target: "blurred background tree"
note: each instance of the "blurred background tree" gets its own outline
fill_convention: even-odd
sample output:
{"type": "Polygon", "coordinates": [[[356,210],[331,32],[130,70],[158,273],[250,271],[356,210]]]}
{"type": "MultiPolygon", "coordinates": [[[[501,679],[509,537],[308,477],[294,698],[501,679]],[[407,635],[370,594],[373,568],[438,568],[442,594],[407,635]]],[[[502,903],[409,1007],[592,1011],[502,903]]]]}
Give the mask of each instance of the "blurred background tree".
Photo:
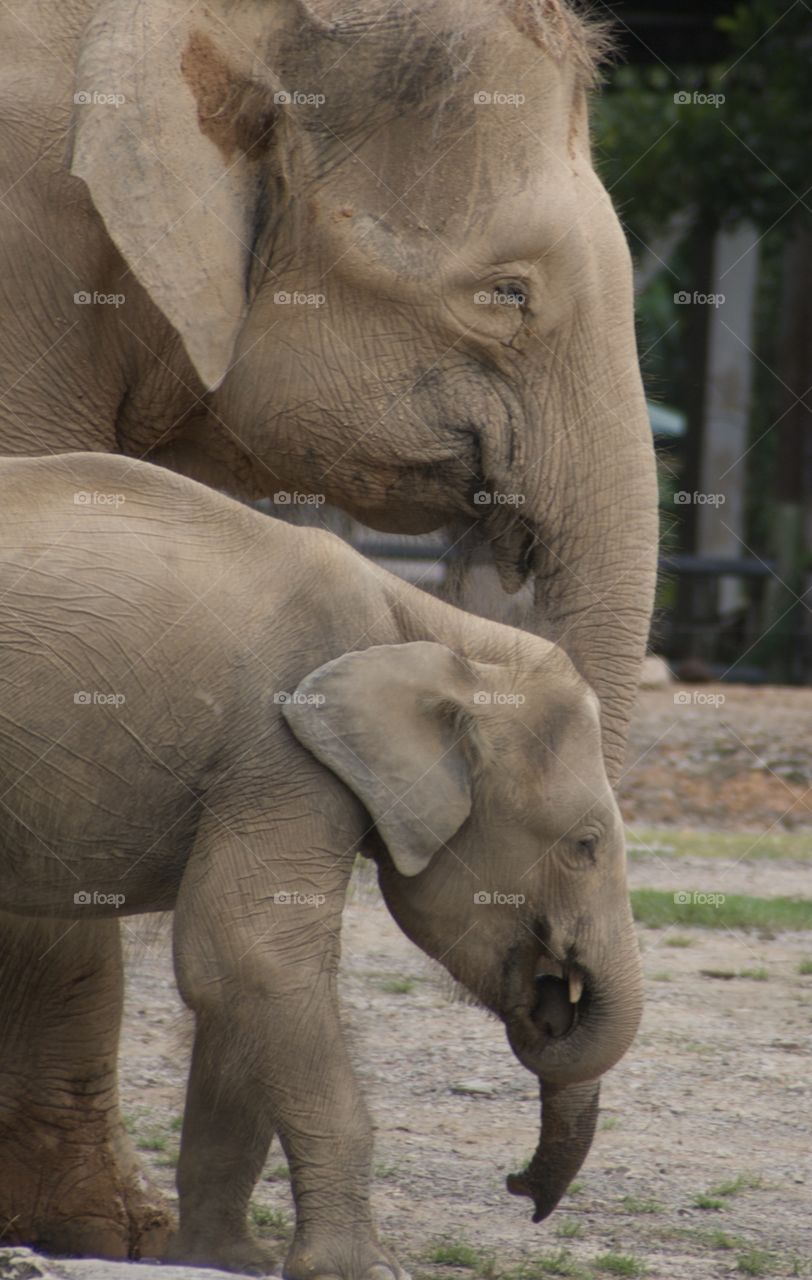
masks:
{"type": "MultiPolygon", "coordinates": [[[[807,584],[811,581],[812,401],[812,177],[809,160],[812,129],[812,24],[806,4],[754,0],[747,4],[704,6],[704,15],[673,6],[673,33],[669,36],[667,5],[614,4],[625,55],[635,62],[612,69],[595,111],[595,159],[618,207],[636,257],[641,351],[648,394],[683,411],[687,428],[674,466],[673,489],[702,490],[709,396],[711,334],[714,323],[741,338],[742,359],[750,364],[749,421],[741,458],[728,470],[742,490],[742,522],[735,531],[742,561],[770,563],[771,574],[753,578],[741,599],[755,637],[734,628],[727,647],[711,635],[699,646],[688,631],[670,641],[689,655],[711,654],[723,668],[748,640],[748,664],[775,679],[809,679],[807,584]],[[743,316],[674,300],[680,293],[712,295],[725,240],[738,228],[759,267],[750,327],[743,316]],[[687,23],[704,36],[713,28],[713,45],[692,40],[687,23]],[[691,63],[691,43],[703,57],[691,63]]],[[[701,521],[709,514],[693,503],[675,506],[665,495],[664,546],[690,557],[701,551],[701,521]]],[[[710,616],[706,579],[680,579],[660,598],[683,614],[710,616]]],[[[716,511],[715,519],[729,518],[730,506],[716,511]]]]}

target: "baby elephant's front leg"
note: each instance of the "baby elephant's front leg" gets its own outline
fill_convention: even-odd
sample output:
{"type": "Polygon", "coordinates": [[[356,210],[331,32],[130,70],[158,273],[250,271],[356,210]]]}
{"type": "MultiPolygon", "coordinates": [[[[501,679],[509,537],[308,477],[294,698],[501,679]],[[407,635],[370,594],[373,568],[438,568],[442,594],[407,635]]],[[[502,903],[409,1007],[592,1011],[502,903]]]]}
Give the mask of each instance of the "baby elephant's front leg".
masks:
{"type": "Polygon", "coordinates": [[[340,903],[274,902],[258,890],[239,920],[228,920],[228,892],[210,896],[211,876],[178,904],[176,915],[176,965],[182,996],[196,1014],[197,1025],[178,1169],[181,1227],[172,1252],[175,1258],[238,1270],[270,1270],[273,1260],[264,1246],[251,1237],[245,1216],[274,1131],[278,1133],[289,1160],[296,1211],[296,1231],[283,1270],[289,1280],[390,1280],[403,1274],[377,1240],[370,1211],[371,1124],[353,1073],[339,1022],[336,980],[340,903]]]}

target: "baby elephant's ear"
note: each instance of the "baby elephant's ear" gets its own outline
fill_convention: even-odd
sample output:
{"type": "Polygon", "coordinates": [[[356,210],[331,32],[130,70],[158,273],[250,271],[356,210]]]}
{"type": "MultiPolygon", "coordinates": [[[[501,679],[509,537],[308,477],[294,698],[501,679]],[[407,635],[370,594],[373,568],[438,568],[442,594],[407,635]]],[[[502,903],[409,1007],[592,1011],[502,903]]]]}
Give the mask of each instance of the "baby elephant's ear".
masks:
{"type": "Polygon", "coordinates": [[[323,665],[302,680],[291,700],[283,705],[283,714],[297,738],[344,782],[365,805],[398,870],[402,875],[415,876],[425,869],[434,853],[459,829],[470,813],[472,798],[471,758],[473,721],[465,707],[471,705],[474,677],[459,657],[441,643],[415,642],[353,651],[323,665]]]}

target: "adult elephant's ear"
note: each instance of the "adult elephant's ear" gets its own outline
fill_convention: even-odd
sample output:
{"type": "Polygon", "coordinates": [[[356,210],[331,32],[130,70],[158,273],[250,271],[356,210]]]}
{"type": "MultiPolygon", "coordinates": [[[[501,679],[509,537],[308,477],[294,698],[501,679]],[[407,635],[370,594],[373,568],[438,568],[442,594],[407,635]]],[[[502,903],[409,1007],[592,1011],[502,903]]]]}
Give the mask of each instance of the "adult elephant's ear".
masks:
{"type": "Polygon", "coordinates": [[[303,679],[282,711],[295,736],[342,780],[365,805],[400,874],[412,876],[424,870],[433,855],[462,825],[471,811],[473,763],[476,755],[478,730],[474,713],[473,692],[477,685],[474,672],[446,646],[428,641],[375,647],[346,654],[322,666],[303,679]]]}
{"type": "Polygon", "coordinates": [[[257,0],[235,6],[217,2],[204,6],[178,0],[100,0],[82,39],[77,67],[71,171],[85,181],[109,233],[129,267],[180,334],[194,366],[207,389],[216,386],[226,373],[247,304],[246,283],[260,189],[259,165],[273,126],[275,85],[255,52],[266,47],[261,37],[270,6],[257,0]]]}

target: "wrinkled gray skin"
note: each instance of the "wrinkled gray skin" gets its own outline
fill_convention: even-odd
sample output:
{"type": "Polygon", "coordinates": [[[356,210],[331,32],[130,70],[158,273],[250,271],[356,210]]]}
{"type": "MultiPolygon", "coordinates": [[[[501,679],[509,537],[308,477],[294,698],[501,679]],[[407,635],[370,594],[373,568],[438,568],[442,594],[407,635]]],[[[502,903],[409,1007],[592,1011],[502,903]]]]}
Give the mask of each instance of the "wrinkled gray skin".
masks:
{"type": "Polygon", "coordinates": [[[541,1146],[522,1186],[544,1214],[551,1210],[589,1149],[600,1076],[627,1050],[640,1018],[640,964],[626,890],[623,833],[602,755],[597,701],[562,650],[535,636],[459,611],[384,572],[323,530],[291,528],[160,468],[109,456],[69,455],[0,465],[0,674],[5,692],[0,745],[0,870],[6,910],[35,923],[48,945],[25,972],[6,954],[0,976],[5,1071],[0,1077],[0,1212],[9,1238],[59,1250],[111,1255],[153,1253],[235,1269],[268,1268],[272,1259],[246,1228],[246,1207],[275,1131],[291,1165],[297,1227],[283,1270],[292,1279],[385,1280],[402,1273],[376,1236],[368,1204],[372,1130],[341,1032],[336,993],[341,910],[357,847],[375,859],[386,904],[403,930],[503,1021],[515,1053],[539,1079],[545,1099],[541,1146]],[[118,1031],[118,999],[99,1007],[93,982],[98,926],[110,916],[174,909],[174,955],[179,988],[197,1021],[178,1167],[180,1227],[166,1249],[167,1220],[137,1178],[124,1134],[101,1124],[118,1031]],[[86,960],[64,997],[63,956],[86,960]],[[75,1110],[65,1106],[64,1080],[80,1100],[75,1110]]]}
{"type": "MultiPolygon", "coordinates": [[[[590,162],[582,56],[577,33],[557,1],[443,0],[361,6],[284,0],[211,0],[204,6],[160,0],[31,0],[0,8],[0,453],[14,454],[96,450],[149,456],[216,486],[249,495],[314,491],[371,525],[414,533],[446,525],[475,530],[488,542],[505,590],[527,583],[529,630],[561,642],[599,697],[609,781],[617,778],[650,613],[654,566],[655,502],[651,448],[634,344],[629,256],[614,213],[590,162]],[[279,301],[280,293],[324,296],[324,304],[279,301]],[[474,502],[481,491],[516,501],[474,502]]],[[[63,926],[3,917],[0,940],[18,1035],[28,1046],[25,1071],[8,1042],[0,1040],[0,1077],[32,1117],[82,1154],[88,1178],[108,1180],[103,1228],[53,1229],[55,1246],[104,1238],[110,1252],[150,1251],[163,1232],[163,1211],[140,1177],[117,1111],[115,1067],[121,964],[117,923],[102,919],[61,939],[59,966],[41,964],[63,926]]],[[[479,588],[460,600],[481,608],[479,588]]],[[[43,1204],[56,1185],[43,1175],[43,1204]]]]}

